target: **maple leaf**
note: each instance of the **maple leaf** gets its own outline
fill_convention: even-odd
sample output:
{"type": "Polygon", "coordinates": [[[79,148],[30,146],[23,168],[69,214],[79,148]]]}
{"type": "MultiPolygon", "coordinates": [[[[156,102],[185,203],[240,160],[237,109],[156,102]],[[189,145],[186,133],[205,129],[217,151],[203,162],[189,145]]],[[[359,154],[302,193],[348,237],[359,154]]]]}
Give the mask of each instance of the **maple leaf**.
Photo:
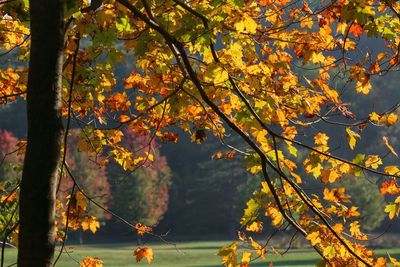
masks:
{"type": "Polygon", "coordinates": [[[235,29],[239,32],[247,32],[252,34],[256,33],[256,30],[258,26],[257,22],[246,13],[245,13],[241,20],[235,23],[234,25],[235,29]]]}
{"type": "Polygon", "coordinates": [[[369,113],[369,119],[374,122],[379,122],[381,117],[381,116],[374,112],[373,111],[370,115],[369,113]]]}
{"type": "Polygon", "coordinates": [[[400,262],[396,259],[393,257],[392,257],[388,254],[390,262],[392,263],[393,267],[398,267],[400,266],[400,262]]]}
{"type": "Polygon", "coordinates": [[[379,123],[384,124],[385,124],[389,127],[396,123],[398,120],[398,116],[396,114],[392,113],[382,116],[379,120],[379,123]]]}
{"type": "Polygon", "coordinates": [[[389,214],[388,215],[391,220],[397,215],[398,215],[400,210],[399,209],[399,204],[397,203],[393,203],[395,204],[390,204],[386,205],[384,211],[389,214]]]}
{"type": "Polygon", "coordinates": [[[238,258],[237,249],[237,242],[234,242],[228,246],[222,247],[217,254],[217,255],[222,257],[222,264],[223,264],[228,267],[236,267],[237,265],[237,256],[238,258]]]}
{"type": "Polygon", "coordinates": [[[324,133],[318,133],[314,138],[315,144],[320,145],[326,145],[328,144],[329,136],[328,136],[324,133]]]}
{"type": "Polygon", "coordinates": [[[93,257],[85,256],[83,260],[83,261],[80,262],[80,267],[103,267],[103,261],[102,261],[98,258],[97,257],[93,257]]]}
{"type": "Polygon", "coordinates": [[[367,167],[371,167],[373,169],[377,169],[382,163],[382,162],[381,158],[377,155],[372,155],[368,156],[365,162],[365,166],[367,167]]]}
{"type": "Polygon", "coordinates": [[[142,236],[147,233],[151,233],[152,232],[152,228],[139,223],[136,223],[135,226],[136,231],[137,229],[137,234],[141,236],[142,236]]]}
{"type": "Polygon", "coordinates": [[[349,31],[349,32],[353,34],[356,37],[358,37],[362,35],[364,31],[361,25],[357,24],[358,23],[354,23],[350,26],[349,31]]]}
{"type": "Polygon", "coordinates": [[[243,252],[241,260],[241,264],[246,264],[250,263],[251,259],[252,253],[248,252],[244,251],[246,252],[243,252]]]}
{"type": "Polygon", "coordinates": [[[139,262],[144,258],[146,258],[147,262],[150,264],[153,260],[153,251],[151,248],[145,247],[137,247],[133,253],[133,254],[136,258],[136,261],[139,262]]]}
{"type": "MultiPolygon", "coordinates": [[[[389,194],[395,195],[399,193],[400,193],[400,188],[397,184],[397,181],[395,180],[389,180],[391,181],[386,181],[381,184],[380,191],[382,195],[389,194]]],[[[389,167],[393,167],[396,169],[396,173],[398,173],[399,169],[395,166],[389,166],[389,167]]],[[[385,167],[385,171],[386,173],[386,169],[387,167],[385,167]]]]}
{"type": "Polygon", "coordinates": [[[358,133],[357,133],[353,131],[349,128],[346,128],[346,133],[348,140],[348,142],[350,149],[354,150],[354,148],[356,144],[356,139],[361,137],[360,136],[358,133]]]}
{"type": "Polygon", "coordinates": [[[94,235],[98,229],[99,227],[100,229],[100,223],[97,221],[95,216],[86,216],[83,220],[81,224],[82,228],[82,230],[87,231],[85,230],[90,230],[94,235]]]}
{"type": "Polygon", "coordinates": [[[323,250],[323,255],[329,259],[331,259],[335,257],[336,255],[336,251],[334,246],[330,245],[326,247],[323,250]]]}
{"type": "Polygon", "coordinates": [[[123,123],[130,121],[130,117],[126,115],[120,115],[119,120],[122,124],[123,123]]]}
{"type": "Polygon", "coordinates": [[[252,232],[258,233],[262,232],[263,228],[263,223],[260,221],[255,221],[253,222],[249,225],[246,226],[246,230],[252,232]]]}
{"type": "Polygon", "coordinates": [[[316,232],[313,232],[307,235],[306,239],[310,241],[312,246],[318,245],[321,241],[322,241],[320,237],[319,238],[320,232],[318,231],[314,231],[316,232]]]}
{"type": "Polygon", "coordinates": [[[256,252],[256,254],[260,257],[264,258],[264,257],[267,252],[267,250],[257,242],[251,237],[248,239],[250,239],[250,243],[252,247],[256,252]]]}

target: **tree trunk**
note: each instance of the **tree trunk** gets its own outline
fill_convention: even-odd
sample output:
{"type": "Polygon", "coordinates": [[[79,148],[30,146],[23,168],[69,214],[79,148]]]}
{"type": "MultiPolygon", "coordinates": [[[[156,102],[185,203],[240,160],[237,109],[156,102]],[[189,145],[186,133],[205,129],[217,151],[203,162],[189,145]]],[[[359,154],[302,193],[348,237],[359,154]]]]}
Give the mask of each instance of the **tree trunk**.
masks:
{"type": "Polygon", "coordinates": [[[62,132],[61,109],[61,103],[60,99],[63,49],[63,0],[30,0],[31,36],[31,45],[27,95],[28,141],[24,164],[20,195],[20,215],[18,266],[51,266],[53,258],[55,241],[54,222],[57,173],[60,157],[61,138],[62,132]]]}

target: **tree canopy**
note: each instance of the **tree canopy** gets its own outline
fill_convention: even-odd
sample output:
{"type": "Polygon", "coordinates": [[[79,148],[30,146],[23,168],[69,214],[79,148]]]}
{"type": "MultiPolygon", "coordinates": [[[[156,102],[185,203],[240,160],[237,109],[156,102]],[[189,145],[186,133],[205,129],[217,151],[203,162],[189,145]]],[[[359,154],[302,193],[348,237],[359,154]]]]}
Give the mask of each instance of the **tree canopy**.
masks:
{"type": "MultiPolygon", "coordinates": [[[[381,106],[378,100],[374,106],[356,114],[348,97],[349,92],[355,92],[360,99],[374,91],[371,81],[398,69],[400,45],[400,4],[395,1],[356,0],[308,1],[275,0],[210,0],[194,1],[172,0],[112,0],[88,1],[65,1],[63,27],[62,86],[50,100],[62,98],[61,114],[66,120],[63,149],[67,150],[70,122],[76,123],[80,129],[78,149],[102,167],[114,160],[128,171],[134,171],[155,161],[152,139],[176,143],[180,138],[178,128],[189,134],[194,142],[201,143],[212,135],[226,147],[214,157],[229,159],[243,157],[246,169],[252,174],[261,176],[263,180],[248,202],[240,222],[245,230],[239,233],[239,240],[221,249],[222,263],[227,266],[248,266],[251,261],[270,252],[250,235],[263,231],[263,217],[268,217],[275,228],[291,227],[295,232],[304,236],[321,256],[322,265],[341,266],[386,266],[388,262],[399,265],[394,258],[375,257],[373,250],[362,243],[369,238],[363,231],[358,208],[350,200],[358,196],[347,194],[345,188],[334,183],[344,179],[364,179],[369,173],[378,178],[376,185],[387,198],[387,203],[382,208],[390,219],[398,219],[400,208],[399,167],[386,158],[399,158],[388,137],[381,140],[386,150],[384,154],[366,151],[357,145],[369,128],[390,127],[398,121],[396,113],[398,106],[381,106]],[[148,142],[138,149],[131,150],[124,146],[124,129],[149,137],[148,142]],[[133,59],[134,64],[123,81],[116,80],[115,70],[133,59]],[[304,189],[310,176],[323,186],[318,194],[310,194],[304,189]],[[341,138],[339,149],[331,145],[333,135],[341,138]],[[239,136],[242,142],[230,143],[229,135],[239,136]]],[[[35,69],[11,62],[35,58],[34,40],[40,35],[27,22],[36,20],[40,13],[35,1],[13,0],[1,3],[0,37],[2,50],[13,59],[0,70],[0,104],[5,105],[28,93],[28,114],[35,111],[29,105],[40,102],[37,91],[26,85],[27,76],[34,86],[35,69]]],[[[77,174],[71,170],[64,154],[61,158],[61,172],[66,171],[73,184],[68,210],[78,217],[86,212],[87,202],[97,203],[79,184],[77,174]]],[[[138,247],[134,253],[138,261],[145,257],[150,262],[154,257],[149,247],[138,247]]],[[[138,223],[132,226],[141,234],[153,234],[150,228],[138,223]]],[[[42,37],[42,42],[56,43],[60,41],[42,37]]],[[[100,260],[85,258],[83,265],[100,260]]],[[[128,224],[122,216],[106,210],[128,224]]],[[[54,5],[55,14],[63,8],[54,5]]],[[[63,227],[69,228],[67,219],[63,227]]],[[[53,130],[56,135],[59,128],[53,130]]]]}

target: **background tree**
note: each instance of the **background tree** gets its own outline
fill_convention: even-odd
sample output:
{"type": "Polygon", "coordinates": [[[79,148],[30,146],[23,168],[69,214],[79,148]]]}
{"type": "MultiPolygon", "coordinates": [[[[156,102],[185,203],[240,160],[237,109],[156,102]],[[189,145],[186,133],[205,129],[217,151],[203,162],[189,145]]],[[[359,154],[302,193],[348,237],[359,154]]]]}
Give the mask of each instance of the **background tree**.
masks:
{"type": "Polygon", "coordinates": [[[0,225],[1,233],[0,237],[3,241],[2,246],[3,247],[8,243],[7,245],[16,243],[18,236],[15,232],[15,226],[18,221],[18,212],[17,214],[18,206],[18,185],[21,179],[23,155],[23,148],[19,147],[17,138],[14,137],[12,133],[5,130],[0,130],[0,204],[0,225]]]}
{"type": "Polygon", "coordinates": [[[123,146],[132,151],[136,151],[145,148],[148,143],[151,147],[153,158],[145,163],[146,168],[142,168],[133,172],[125,172],[118,166],[114,166],[112,173],[114,174],[113,185],[112,190],[113,194],[112,209],[119,214],[124,214],[125,218],[132,222],[145,224],[151,226],[156,226],[162,218],[168,208],[169,192],[169,187],[171,180],[171,172],[166,160],[165,156],[161,156],[158,146],[154,140],[149,143],[149,136],[142,136],[138,135],[129,130],[124,133],[125,138],[123,146]]]}
{"type": "Polygon", "coordinates": [[[346,193],[352,196],[356,196],[353,201],[355,206],[359,207],[360,213],[363,215],[360,219],[363,230],[370,231],[375,229],[380,226],[385,217],[385,214],[381,208],[384,204],[384,197],[380,193],[376,186],[376,180],[368,178],[361,177],[361,179],[354,178],[344,179],[339,182],[339,185],[343,186],[346,190],[346,193]]]}

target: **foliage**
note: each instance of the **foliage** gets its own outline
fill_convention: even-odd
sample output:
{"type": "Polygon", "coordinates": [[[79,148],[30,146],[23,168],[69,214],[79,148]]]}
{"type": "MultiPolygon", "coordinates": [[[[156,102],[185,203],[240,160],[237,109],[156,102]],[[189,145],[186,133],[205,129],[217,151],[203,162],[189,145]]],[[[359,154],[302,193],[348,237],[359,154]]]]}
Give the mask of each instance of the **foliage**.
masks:
{"type": "MultiPolygon", "coordinates": [[[[375,257],[373,251],[357,241],[366,240],[358,218],[361,214],[342,188],[329,185],[351,176],[359,177],[365,171],[379,176],[381,194],[392,196],[384,209],[390,219],[397,219],[400,212],[399,166],[387,164],[386,157],[375,152],[368,154],[358,151],[365,126],[390,127],[397,123],[396,106],[372,111],[365,116],[356,114],[340,92],[352,89],[361,98],[373,91],[371,77],[383,75],[398,68],[399,60],[400,5],[397,1],[354,0],[293,2],[286,0],[260,0],[148,1],[107,0],[100,2],[73,1],[66,9],[64,62],[63,115],[69,120],[73,119],[82,126],[78,148],[92,155],[101,166],[113,159],[128,171],[134,171],[154,160],[153,138],[173,142],[178,142],[177,127],[190,134],[193,141],[200,144],[210,135],[216,136],[227,148],[227,153],[233,150],[243,158],[250,173],[262,176],[264,180],[247,203],[241,222],[248,233],[241,234],[239,240],[221,249],[219,254],[225,266],[248,266],[252,259],[265,256],[269,251],[249,235],[262,231],[263,217],[269,217],[273,227],[283,228],[289,225],[306,238],[323,259],[320,265],[343,266],[386,266],[389,261],[396,265],[395,258],[375,257]],[[126,127],[135,133],[151,137],[147,144],[135,150],[126,149],[123,140],[126,127]],[[114,72],[116,65],[124,63],[128,56],[136,60],[131,75],[124,80],[124,90],[118,86],[114,72]],[[308,176],[313,177],[323,185],[320,194],[309,194],[303,189],[307,182],[300,174],[301,164],[308,176]],[[349,153],[344,159],[332,146],[330,135],[339,134],[349,153]],[[364,48],[363,39],[378,38],[381,45],[375,52],[364,48]],[[242,143],[235,147],[224,141],[230,130],[241,137],[242,143]],[[325,132],[317,127],[326,124],[335,125],[334,130],[325,132]],[[307,155],[303,162],[296,162],[299,150],[307,155]]],[[[0,38],[5,52],[19,46],[20,59],[29,58],[29,30],[25,23],[28,7],[22,2],[17,6],[7,2],[1,7],[0,38]]],[[[6,103],[25,93],[26,68],[8,68],[0,70],[1,103],[6,103]]],[[[84,215],[88,201],[95,201],[79,187],[69,198],[71,216],[84,215]]],[[[150,258],[150,250],[138,248],[136,255],[138,260],[144,257],[150,258]]],[[[388,139],[383,139],[391,157],[399,157],[388,139]]],[[[70,174],[74,188],[78,181],[70,174]]],[[[62,167],[68,168],[64,158],[62,167]]]]}
{"type": "Polygon", "coordinates": [[[18,143],[17,137],[16,139],[13,134],[5,130],[0,130],[0,204],[0,226],[1,232],[0,236],[4,242],[16,243],[17,241],[16,224],[18,220],[17,210],[18,206],[18,188],[17,184],[19,183],[21,174],[22,152],[24,144],[18,143]]]}

